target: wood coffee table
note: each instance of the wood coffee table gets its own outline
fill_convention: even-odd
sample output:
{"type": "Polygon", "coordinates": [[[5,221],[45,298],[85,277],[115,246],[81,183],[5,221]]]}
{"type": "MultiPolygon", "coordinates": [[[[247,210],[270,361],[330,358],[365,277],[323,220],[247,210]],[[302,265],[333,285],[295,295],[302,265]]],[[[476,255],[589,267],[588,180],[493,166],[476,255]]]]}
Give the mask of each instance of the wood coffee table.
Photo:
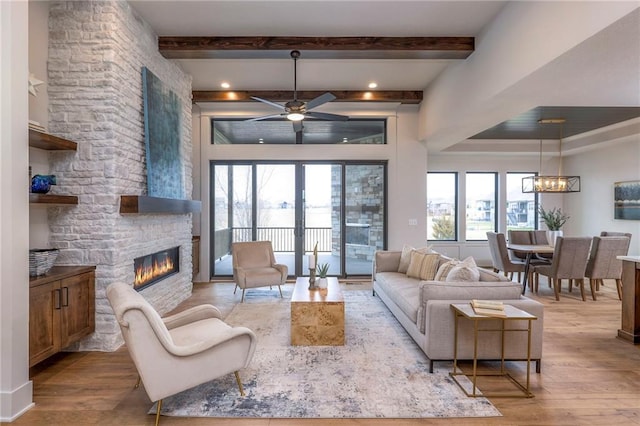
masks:
{"type": "Polygon", "coordinates": [[[344,305],[344,299],[337,278],[328,276],[328,285],[327,289],[308,290],[309,282],[309,277],[298,277],[296,282],[291,301],[291,344],[295,346],[337,346],[344,345],[345,340],[344,331],[345,316],[344,305]]]}

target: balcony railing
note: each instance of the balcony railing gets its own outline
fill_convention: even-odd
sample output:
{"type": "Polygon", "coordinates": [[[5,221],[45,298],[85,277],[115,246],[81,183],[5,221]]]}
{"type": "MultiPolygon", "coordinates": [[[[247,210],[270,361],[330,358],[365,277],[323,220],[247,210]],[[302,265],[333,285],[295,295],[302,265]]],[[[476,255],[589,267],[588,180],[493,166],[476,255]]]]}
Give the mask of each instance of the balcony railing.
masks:
{"type": "MultiPolygon", "coordinates": [[[[257,230],[256,240],[264,240],[271,241],[275,252],[295,252],[295,227],[258,227],[257,230]]],[[[215,232],[215,239],[221,241],[220,247],[215,242],[215,257],[219,259],[222,255],[230,253],[231,249],[231,242],[235,242],[252,241],[252,228],[248,227],[237,227],[219,230],[215,232]],[[232,238],[225,238],[229,234],[232,238]]],[[[318,251],[325,252],[331,252],[332,242],[332,228],[328,227],[324,228],[312,227],[305,229],[305,252],[312,251],[317,241],[318,244],[318,251]]]]}

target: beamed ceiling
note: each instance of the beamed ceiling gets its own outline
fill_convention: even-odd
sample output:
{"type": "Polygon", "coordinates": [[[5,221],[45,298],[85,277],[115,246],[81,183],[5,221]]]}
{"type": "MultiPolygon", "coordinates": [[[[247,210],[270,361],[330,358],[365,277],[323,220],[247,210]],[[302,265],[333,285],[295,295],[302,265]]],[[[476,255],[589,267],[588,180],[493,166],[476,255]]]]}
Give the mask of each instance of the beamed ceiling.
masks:
{"type": "MultiPolygon", "coordinates": [[[[442,60],[465,59],[474,51],[474,37],[272,37],[262,36],[220,37],[174,37],[160,36],[158,42],[159,51],[169,59],[288,59],[292,50],[302,50],[304,59],[356,60],[442,60]]],[[[335,101],[352,102],[396,102],[406,104],[419,104],[423,96],[422,90],[360,90],[356,91],[336,89],[329,90],[337,97],[335,101]]],[[[292,90],[274,90],[270,91],[250,90],[193,90],[193,102],[238,102],[251,101],[252,96],[263,98],[278,102],[285,102],[292,99],[292,90]]],[[[324,91],[303,90],[297,93],[300,100],[309,100],[321,95],[324,91]]]]}
{"type": "MultiPolygon", "coordinates": [[[[328,91],[337,96],[335,102],[388,102],[418,105],[422,102],[424,92],[435,79],[459,62],[473,60],[481,35],[483,39],[507,7],[511,12],[520,7],[506,1],[407,1],[401,0],[351,1],[279,1],[273,0],[217,1],[180,1],[128,0],[131,5],[158,35],[158,49],[164,56],[177,62],[184,71],[192,76],[193,102],[202,105],[242,103],[253,108],[252,96],[283,103],[293,99],[293,66],[289,51],[300,50],[296,79],[298,98],[306,101],[328,91]],[[378,88],[366,89],[369,81],[377,81],[378,88]],[[230,90],[220,89],[223,81],[231,82],[230,90]]],[[[475,126],[475,122],[491,122],[485,117],[471,117],[460,124],[461,134],[444,127],[443,132],[463,144],[467,137],[472,145],[482,139],[528,140],[557,138],[557,125],[540,127],[539,118],[564,118],[563,137],[569,137],[640,117],[640,111],[635,102],[630,102],[612,86],[621,102],[617,103],[601,90],[602,104],[595,95],[587,104],[580,94],[575,106],[568,102],[561,106],[536,106],[525,112],[517,110],[512,118],[471,136],[467,130],[475,126]]],[[[626,31],[625,26],[617,26],[602,52],[637,51],[636,31],[626,31]]],[[[612,62],[577,61],[572,65],[591,63],[626,77],[628,73],[619,71],[636,63],[619,59],[612,62]]],[[[593,80],[601,74],[576,69],[576,84],[587,73],[593,80]]],[[[598,58],[601,48],[595,42],[591,44],[594,58],[598,58]]],[[[497,106],[493,103],[486,110],[490,116],[497,106]]],[[[545,105],[543,98],[534,92],[533,98],[540,98],[538,105],[545,105]]],[[[544,89],[564,91],[565,86],[544,89]]],[[[632,88],[638,83],[620,82],[632,88]]],[[[527,92],[524,82],[519,88],[523,93],[527,92]]],[[[577,85],[566,92],[577,93],[577,85]]],[[[441,141],[448,136],[438,135],[441,141]]]]}

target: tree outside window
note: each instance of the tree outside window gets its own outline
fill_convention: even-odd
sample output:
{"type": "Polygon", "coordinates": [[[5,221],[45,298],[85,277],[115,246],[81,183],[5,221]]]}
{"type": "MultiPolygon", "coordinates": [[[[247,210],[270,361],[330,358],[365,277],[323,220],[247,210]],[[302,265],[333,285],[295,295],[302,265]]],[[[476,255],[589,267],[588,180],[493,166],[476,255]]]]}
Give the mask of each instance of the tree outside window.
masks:
{"type": "Polygon", "coordinates": [[[431,172],[427,174],[427,240],[454,241],[457,237],[457,223],[456,219],[457,205],[457,173],[453,172],[431,172]]]}

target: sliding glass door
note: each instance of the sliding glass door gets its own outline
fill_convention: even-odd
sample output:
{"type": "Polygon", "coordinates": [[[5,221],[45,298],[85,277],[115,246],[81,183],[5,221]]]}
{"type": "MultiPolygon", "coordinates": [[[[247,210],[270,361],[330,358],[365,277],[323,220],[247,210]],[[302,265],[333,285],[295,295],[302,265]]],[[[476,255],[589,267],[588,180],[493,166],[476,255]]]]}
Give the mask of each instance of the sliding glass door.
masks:
{"type": "Polygon", "coordinates": [[[374,250],[386,248],[386,163],[322,162],[212,162],[211,167],[211,277],[227,277],[232,275],[231,243],[239,241],[268,240],[272,242],[277,262],[288,265],[290,276],[309,275],[307,257],[317,245],[319,263],[329,263],[329,275],[343,277],[347,276],[370,275],[374,250]]]}

